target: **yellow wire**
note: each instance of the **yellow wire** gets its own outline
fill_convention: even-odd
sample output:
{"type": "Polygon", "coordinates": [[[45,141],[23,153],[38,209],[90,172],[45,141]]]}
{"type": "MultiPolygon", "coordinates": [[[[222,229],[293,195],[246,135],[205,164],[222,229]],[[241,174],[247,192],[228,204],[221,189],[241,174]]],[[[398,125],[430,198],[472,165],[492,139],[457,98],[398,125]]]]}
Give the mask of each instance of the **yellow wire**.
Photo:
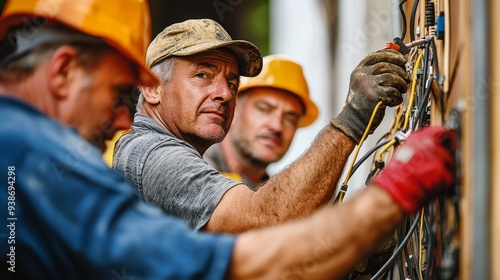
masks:
{"type": "MultiPolygon", "coordinates": [[[[409,121],[409,117],[411,113],[411,109],[413,105],[414,100],[417,77],[417,72],[425,50],[419,54],[415,63],[412,80],[412,85],[410,93],[410,100],[409,100],[407,108],[405,117],[405,121],[403,125],[403,130],[404,132],[407,128],[409,121]]],[[[386,153],[388,149],[394,145],[397,141],[393,139],[383,147],[377,157],[379,161],[383,161],[382,157],[384,153],[386,153]]]]}
{"type": "Polygon", "coordinates": [[[423,207],[421,210],[420,220],[419,237],[419,269],[420,279],[423,279],[422,270],[422,257],[423,249],[422,251],[423,235],[423,222],[424,212],[425,212],[423,207]]]}
{"type": "Polygon", "coordinates": [[[383,160],[382,156],[388,149],[394,145],[397,141],[396,139],[392,139],[392,140],[382,147],[380,152],[378,156],[378,161],[382,162],[383,160]]]}
{"type": "Polygon", "coordinates": [[[411,113],[411,109],[413,105],[413,101],[414,101],[416,83],[417,79],[416,78],[420,62],[421,62],[423,55],[425,52],[425,50],[419,54],[415,63],[415,67],[413,72],[412,85],[411,91],[410,94],[410,98],[405,118],[405,122],[402,130],[406,130],[408,125],[409,119],[409,117],[411,113]]]}
{"type": "MultiPolygon", "coordinates": [[[[359,143],[356,148],[355,152],[352,159],[347,171],[345,179],[343,185],[347,185],[348,180],[349,181],[354,164],[360,149],[364,141],[367,136],[375,116],[379,108],[383,104],[380,100],[375,107],[369,122],[361,139],[359,143]]],[[[412,86],[410,94],[410,98],[406,113],[404,126],[403,130],[406,130],[407,124],[408,126],[409,117],[413,103],[416,84],[416,80],[417,72],[419,65],[425,51],[422,51],[417,58],[413,74],[412,82],[412,86]]],[[[379,160],[382,161],[382,155],[392,146],[397,142],[396,139],[394,139],[384,146],[379,154],[379,160]]],[[[338,202],[342,202],[345,195],[346,190],[341,190],[338,195],[338,202]]]]}
{"type": "MultiPolygon", "coordinates": [[[[350,178],[353,167],[358,154],[361,147],[369,132],[374,119],[376,114],[383,103],[382,101],[379,101],[375,107],[372,113],[371,117],[362,137],[360,141],[355,150],[355,152],[352,159],[347,171],[346,176],[344,181],[344,185],[347,185],[347,183],[350,178]]],[[[346,190],[342,191],[342,189],[339,193],[338,198],[338,202],[342,202],[344,197],[345,193],[346,190]]]]}

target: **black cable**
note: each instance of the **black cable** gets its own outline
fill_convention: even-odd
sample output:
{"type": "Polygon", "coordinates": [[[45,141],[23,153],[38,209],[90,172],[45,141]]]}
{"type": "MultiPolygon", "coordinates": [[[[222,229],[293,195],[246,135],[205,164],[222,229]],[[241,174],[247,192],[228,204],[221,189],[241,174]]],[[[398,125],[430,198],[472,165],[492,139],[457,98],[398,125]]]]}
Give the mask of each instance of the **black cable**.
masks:
{"type": "Polygon", "coordinates": [[[430,76],[429,85],[425,90],[424,97],[423,95],[423,100],[419,105],[416,112],[416,117],[415,117],[413,122],[412,127],[416,127],[418,121],[420,120],[420,124],[422,127],[422,121],[424,114],[425,111],[424,108],[427,104],[427,102],[423,102],[429,98],[431,90],[431,86],[430,86],[432,83],[434,78],[430,76]]]}
{"type": "MultiPolygon", "coordinates": [[[[397,258],[398,264],[398,271],[401,279],[405,274],[404,273],[404,271],[403,258],[401,254],[399,254],[399,258],[397,258]]],[[[399,241],[404,235],[403,232],[403,228],[401,227],[400,226],[397,232],[398,235],[397,236],[399,241]]]]}
{"type": "MultiPolygon", "coordinates": [[[[412,126],[415,130],[418,122],[420,122],[420,127],[424,126],[423,125],[424,119],[424,112],[425,112],[424,108],[428,103],[427,101],[429,97],[432,88],[432,84],[435,78],[431,75],[426,79],[427,74],[427,70],[429,67],[429,59],[428,55],[432,55],[429,51],[429,46],[430,48],[431,43],[427,43],[425,47],[426,49],[425,51],[426,55],[424,58],[424,72],[422,82],[422,88],[424,89],[424,93],[419,104],[419,106],[415,112],[415,116],[413,120],[412,126]]],[[[436,58],[433,54],[432,59],[436,58]]]]}
{"type": "Polygon", "coordinates": [[[406,0],[402,0],[399,5],[399,8],[401,15],[403,25],[400,39],[404,41],[404,39],[406,35],[407,24],[406,23],[406,17],[405,12],[403,8],[403,4],[408,1],[406,0]]]}
{"type": "MultiPolygon", "coordinates": [[[[441,85],[439,79],[437,79],[437,83],[438,91],[440,99],[441,121],[443,123],[445,122],[444,118],[445,110],[444,104],[445,102],[444,97],[444,93],[441,87],[441,85]]],[[[437,58],[437,56],[435,55],[433,57],[433,65],[435,69],[434,74],[435,72],[435,75],[439,76],[439,66],[437,58]]],[[[431,41],[431,46],[433,50],[433,53],[436,54],[437,50],[435,43],[434,36],[431,41]]]]}
{"type": "Polygon", "coordinates": [[[415,39],[415,20],[416,12],[419,2],[419,0],[415,0],[413,4],[413,5],[410,17],[410,41],[414,41],[415,39]]]}
{"type": "Polygon", "coordinates": [[[423,61],[421,85],[421,88],[424,89],[426,88],[427,76],[429,68],[430,63],[429,62],[429,54],[430,56],[429,49],[430,43],[426,43],[425,45],[425,49],[424,54],[423,61]]]}
{"type": "Polygon", "coordinates": [[[390,132],[388,132],[386,133],[379,138],[376,143],[377,144],[381,142],[383,140],[390,135],[390,132]]]}
{"type": "MultiPolygon", "coordinates": [[[[421,235],[414,232],[419,224],[421,212],[413,221],[408,217],[403,226],[400,227],[397,233],[398,239],[404,236],[404,238],[389,259],[371,279],[380,279],[383,275],[387,276],[387,271],[393,264],[396,259],[399,270],[399,277],[405,277],[403,258],[406,260],[410,279],[420,279],[419,270],[424,269],[423,279],[431,279],[436,272],[436,257],[444,257],[435,255],[437,245],[442,252],[446,246],[446,237],[442,236],[445,232],[443,231],[447,218],[443,214],[445,211],[443,203],[438,203],[439,213],[433,213],[430,211],[423,219],[424,230],[421,238],[426,254],[426,261],[425,268],[419,267],[420,255],[418,249],[415,248],[415,242],[421,235]],[[436,242],[436,234],[441,234],[441,242],[436,242]],[[411,223],[411,226],[405,236],[404,234],[405,231],[411,223]],[[437,232],[435,227],[439,227],[443,232],[437,232]],[[439,222],[436,225],[434,219],[439,222]],[[438,215],[439,217],[435,217],[432,215],[438,215]],[[410,241],[409,248],[407,242],[410,241]],[[401,254],[403,250],[405,254],[401,254]]],[[[430,42],[425,45],[425,55],[423,59],[423,65],[424,63],[421,85],[417,93],[417,104],[412,126],[415,130],[420,122],[420,127],[425,126],[426,120],[427,108],[434,81],[436,81],[440,102],[441,117],[444,123],[445,106],[444,105],[445,98],[444,93],[438,78],[440,74],[435,41],[433,37],[430,42]],[[434,73],[428,77],[429,65],[433,65],[434,73]]],[[[415,41],[414,34],[415,16],[419,1],[417,0],[414,3],[410,20],[410,39],[415,41]]],[[[353,168],[353,172],[361,165],[365,158],[362,158],[353,168]]],[[[400,1],[400,8],[403,19],[405,17],[402,5],[405,1],[400,1]]],[[[374,147],[370,152],[365,155],[367,157],[380,147],[374,147]]],[[[401,38],[405,38],[406,26],[406,22],[401,38]]]]}
{"type": "Polygon", "coordinates": [[[383,276],[394,260],[401,252],[410,238],[412,234],[415,230],[418,224],[418,222],[420,218],[421,212],[418,212],[417,217],[416,215],[415,220],[407,234],[401,243],[395,250],[393,254],[388,260],[379,270],[376,274],[372,276],[371,280],[375,280],[381,278],[379,277],[383,276]]]}
{"type": "Polygon", "coordinates": [[[434,215],[431,210],[430,212],[431,207],[429,205],[429,213],[428,217],[424,215],[424,224],[426,225],[427,231],[427,253],[426,258],[427,264],[424,273],[423,279],[426,280],[430,279],[430,271],[433,266],[434,262],[434,260],[432,257],[432,250],[434,245],[433,243],[436,232],[433,228],[434,223],[433,219],[434,215]],[[430,217],[430,219],[427,218],[430,217]]]}
{"type": "Polygon", "coordinates": [[[381,147],[391,141],[392,140],[386,140],[384,141],[379,143],[375,146],[374,146],[362,157],[357,161],[353,167],[351,172],[351,176],[360,166],[368,157],[381,147]]]}
{"type": "MultiPolygon", "coordinates": [[[[419,256],[418,251],[419,253],[418,247],[415,247],[416,244],[415,239],[419,240],[419,236],[418,231],[414,231],[413,233],[414,237],[409,239],[409,246],[411,250],[411,254],[410,255],[407,262],[408,264],[408,271],[410,275],[411,279],[419,279],[418,275],[419,275],[416,270],[419,268],[418,257],[419,256]]],[[[417,220],[415,221],[419,226],[419,219],[415,219],[417,220]]]]}
{"type": "MultiPolygon", "coordinates": [[[[410,270],[409,269],[411,268],[411,264],[409,262],[410,259],[411,261],[412,251],[408,252],[408,250],[414,250],[411,248],[411,244],[406,244],[406,245],[403,249],[403,254],[402,252],[401,258],[403,258],[404,262],[405,274],[403,275],[407,275],[409,279],[415,279],[412,275],[410,270]]],[[[411,242],[412,237],[415,233],[415,231],[409,233],[410,231],[410,224],[414,223],[410,220],[413,219],[411,217],[407,217],[405,221],[405,230],[407,234],[411,234],[410,238],[407,243],[411,242]]]]}
{"type": "MultiPolygon", "coordinates": [[[[415,92],[415,104],[424,104],[427,99],[428,98],[424,98],[425,94],[427,79],[427,74],[429,66],[429,43],[425,43],[425,48],[424,55],[422,59],[422,73],[419,75],[420,79],[420,85],[416,91],[415,92]]],[[[422,115],[414,114],[413,118],[412,127],[414,129],[416,129],[416,125],[418,120],[420,120],[420,116],[424,116],[422,115]]],[[[417,113],[421,111],[416,111],[413,113],[417,113]]],[[[414,71],[418,71],[418,69],[414,69],[414,71]]],[[[421,106],[415,105],[415,107],[419,107],[421,106]]],[[[422,127],[422,121],[421,123],[420,121],[421,125],[422,127]]],[[[414,108],[409,108],[412,109],[414,108]]]]}

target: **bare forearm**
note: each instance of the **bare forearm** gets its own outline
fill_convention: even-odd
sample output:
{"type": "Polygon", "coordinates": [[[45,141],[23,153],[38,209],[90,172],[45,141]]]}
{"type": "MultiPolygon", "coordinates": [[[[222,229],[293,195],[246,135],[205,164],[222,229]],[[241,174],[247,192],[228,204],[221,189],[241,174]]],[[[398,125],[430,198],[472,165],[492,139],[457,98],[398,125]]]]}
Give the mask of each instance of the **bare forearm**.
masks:
{"type": "Polygon", "coordinates": [[[327,126],[318,136],[309,150],[286,169],[274,176],[264,185],[254,192],[244,186],[237,186],[227,192],[220,201],[204,230],[228,232],[240,232],[259,227],[274,225],[306,216],[327,203],[334,193],[338,181],[342,173],[345,163],[354,147],[354,142],[344,134],[331,126],[327,126]]]}
{"type": "Polygon", "coordinates": [[[326,204],[330,199],[334,192],[341,175],[346,162],[355,145],[345,134],[330,126],[326,126],[321,132],[316,139],[311,148],[287,168],[270,179],[258,193],[258,195],[266,197],[270,196],[276,198],[276,202],[293,204],[298,210],[309,213],[316,209],[320,205],[326,204]]]}
{"type": "Polygon", "coordinates": [[[229,274],[231,279],[280,279],[290,277],[296,279],[339,279],[349,271],[353,266],[370,252],[386,237],[392,232],[402,219],[403,215],[400,209],[384,191],[376,187],[372,187],[365,190],[358,196],[342,204],[322,210],[305,220],[286,224],[278,227],[245,233],[238,238],[234,251],[232,263],[229,274]]]}

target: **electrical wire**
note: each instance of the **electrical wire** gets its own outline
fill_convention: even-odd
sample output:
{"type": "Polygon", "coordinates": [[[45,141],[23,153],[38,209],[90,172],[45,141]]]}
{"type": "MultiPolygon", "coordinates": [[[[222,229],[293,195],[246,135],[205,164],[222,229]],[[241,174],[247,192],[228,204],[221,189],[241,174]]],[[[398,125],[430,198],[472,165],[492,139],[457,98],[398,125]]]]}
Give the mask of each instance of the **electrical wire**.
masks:
{"type": "Polygon", "coordinates": [[[417,215],[417,216],[410,229],[403,240],[400,244],[395,250],[393,254],[377,273],[371,277],[371,280],[376,280],[380,278],[387,270],[391,265],[397,256],[399,255],[406,245],[411,237],[413,232],[414,232],[418,225],[419,217],[421,215],[420,211],[417,215]]]}
{"type": "Polygon", "coordinates": [[[409,22],[410,24],[410,41],[414,41],[415,39],[415,22],[416,12],[419,2],[419,0],[414,0],[409,22]]]}
{"type": "MultiPolygon", "coordinates": [[[[403,279],[434,279],[443,275],[452,275],[455,266],[438,269],[443,265],[439,258],[446,258],[445,254],[453,254],[453,250],[446,250],[450,245],[452,237],[456,232],[457,220],[452,218],[451,225],[447,222],[450,218],[444,206],[445,202],[439,202],[435,205],[441,209],[437,212],[431,210],[432,203],[428,205],[429,211],[422,210],[419,214],[419,218],[415,218],[404,236],[404,228],[409,226],[403,224],[400,228],[398,236],[404,237],[400,244],[388,260],[371,279],[378,279],[384,275],[397,258],[396,264],[399,269],[399,276],[403,279]],[[403,272],[404,265],[403,261],[406,261],[407,272],[403,272]],[[419,224],[419,232],[414,231],[419,224]],[[432,223],[436,220],[437,224],[432,223]]],[[[435,42],[433,38],[425,45],[425,49],[420,51],[414,63],[411,89],[404,116],[403,125],[398,129],[403,131],[419,129],[427,124],[426,117],[427,109],[431,104],[430,96],[435,82],[438,94],[439,111],[441,111],[441,119],[444,120],[445,111],[444,106],[445,96],[438,76],[440,72],[437,59],[435,42]],[[417,88],[417,74],[421,74],[421,79],[417,88]],[[410,123],[410,115],[412,119],[410,128],[410,123]]],[[[377,160],[383,160],[382,155],[386,153],[390,147],[398,142],[394,139],[383,141],[383,146],[378,145],[375,150],[380,149],[377,160]]],[[[455,201],[454,207],[455,213],[457,208],[455,201]]],[[[449,204],[454,202],[445,201],[449,204]]]]}
{"type": "MultiPolygon", "coordinates": [[[[409,122],[409,117],[412,111],[413,104],[415,101],[420,101],[415,112],[416,114],[412,127],[416,127],[416,123],[421,117],[423,113],[425,105],[430,93],[430,86],[432,83],[432,78],[425,87],[425,79],[427,71],[423,72],[422,85],[419,87],[426,89],[422,96],[418,96],[416,91],[417,79],[417,75],[424,54],[428,54],[430,49],[427,46],[426,51],[421,52],[416,59],[413,74],[411,91],[410,92],[410,99],[406,111],[403,124],[403,132],[407,129],[409,122]]],[[[363,143],[368,133],[373,119],[381,104],[379,103],[372,114],[372,116],[363,136],[356,150],[349,168],[343,185],[335,202],[342,202],[348,188],[347,183],[351,176],[370,155],[382,147],[379,160],[381,161],[381,155],[385,154],[388,149],[398,142],[396,139],[386,140],[379,143],[370,149],[359,161],[355,163],[359,150],[363,143]]],[[[421,224],[418,245],[418,259],[414,253],[412,258],[406,252],[406,247],[404,250],[407,255],[406,259],[412,264],[409,269],[409,273],[423,280],[422,267],[422,255],[424,251],[422,243],[423,233],[423,216],[424,212],[420,212],[421,219],[415,219],[412,227],[401,244],[405,244],[409,241],[413,244],[411,237],[415,231],[416,225],[421,224]]],[[[397,256],[400,255],[401,249],[395,252],[384,266],[377,273],[377,278],[383,276],[387,276],[387,270],[397,256]]],[[[426,70],[430,57],[426,55],[423,61],[425,70],[426,70]]],[[[416,251],[412,245],[412,251],[416,251]]]]}
{"type": "MultiPolygon", "coordinates": [[[[425,102],[421,102],[417,108],[417,109],[415,112],[415,116],[414,121],[412,127],[416,128],[419,121],[422,126],[422,121],[424,114],[424,106],[425,106],[429,103],[425,102]]],[[[424,101],[428,99],[430,95],[431,91],[431,85],[434,79],[431,75],[428,85],[429,83],[429,85],[425,90],[425,92],[423,98],[424,101]]]]}
{"type": "Polygon", "coordinates": [[[397,143],[397,140],[394,138],[388,142],[380,151],[378,155],[378,160],[379,162],[383,162],[383,154],[385,154],[389,149],[390,148],[397,143]]]}
{"type": "MultiPolygon", "coordinates": [[[[406,131],[408,124],[410,115],[412,111],[411,108],[413,107],[413,103],[415,96],[415,92],[417,81],[417,75],[419,66],[423,56],[424,52],[421,52],[417,58],[413,72],[412,83],[410,94],[410,99],[406,110],[405,119],[403,126],[402,131],[406,131]]],[[[397,139],[393,139],[382,148],[378,155],[378,161],[383,161],[383,154],[385,154],[388,150],[391,147],[397,143],[397,139]]]]}
{"type": "MultiPolygon", "coordinates": [[[[407,217],[396,231],[398,244],[389,258],[379,270],[370,279],[389,279],[397,272],[401,279],[415,279],[424,280],[440,278],[453,279],[448,276],[457,276],[457,261],[449,265],[449,260],[455,256],[457,250],[453,246],[453,237],[457,235],[459,211],[457,205],[459,200],[455,198],[441,198],[420,210],[416,217],[407,217]]],[[[443,79],[440,75],[440,70],[435,39],[434,37],[426,43],[418,48],[411,48],[408,61],[412,66],[412,82],[407,102],[397,107],[395,117],[390,131],[379,140],[376,145],[372,148],[356,162],[358,154],[368,128],[358,146],[349,168],[338,198],[343,199],[347,190],[347,182],[354,172],[374,153],[372,168],[367,180],[383,168],[384,156],[400,142],[394,135],[399,131],[408,134],[430,124],[430,113],[435,112],[436,107],[440,114],[442,124],[445,119],[445,103],[447,97],[443,89],[443,79]]],[[[401,40],[405,38],[407,29],[410,30],[410,42],[415,40],[415,26],[419,19],[416,17],[419,0],[413,2],[408,28],[403,5],[408,0],[401,0],[399,4],[402,19],[403,29],[401,33],[401,40]]]]}
{"type": "Polygon", "coordinates": [[[408,1],[406,0],[402,0],[399,4],[399,8],[402,20],[402,24],[403,24],[401,33],[401,37],[400,37],[403,42],[406,35],[407,24],[406,23],[406,15],[403,6],[404,3],[408,1]]]}
{"type": "MultiPolygon", "coordinates": [[[[426,43],[425,46],[424,54],[422,60],[423,58],[422,65],[423,65],[422,70],[422,79],[420,80],[421,84],[419,88],[424,89],[426,88],[426,84],[428,80],[428,71],[430,71],[429,56],[430,55],[429,48],[430,43],[426,43]]],[[[421,99],[423,100],[417,100],[417,104],[423,103],[425,99],[421,99]]],[[[421,98],[424,96],[422,95],[423,96],[418,96],[421,98]]],[[[421,91],[424,92],[423,90],[421,91]]]]}
{"type": "MultiPolygon", "coordinates": [[[[441,86],[440,80],[438,78],[437,80],[437,85],[440,101],[441,121],[443,124],[444,122],[444,118],[445,110],[444,106],[445,102],[444,98],[445,98],[444,92],[441,86]]],[[[434,55],[433,58],[433,64],[435,71],[433,72],[437,74],[435,75],[439,75],[439,65],[438,60],[436,55],[434,55]]],[[[433,53],[437,53],[437,50],[434,38],[432,38],[431,43],[431,48],[433,53]]]]}
{"type": "Polygon", "coordinates": [[[418,264],[419,262],[418,269],[419,267],[418,272],[421,280],[422,278],[423,280],[422,270],[421,268],[423,267],[422,262],[423,257],[422,259],[423,248],[422,250],[423,244],[423,228],[424,224],[423,221],[425,212],[425,208],[422,208],[421,211],[420,219],[419,224],[420,224],[419,233],[419,240],[418,259],[418,264]]]}
{"type": "Polygon", "coordinates": [[[409,104],[408,104],[406,113],[405,120],[402,130],[405,131],[408,127],[409,117],[411,114],[411,108],[413,107],[413,103],[415,96],[415,90],[417,78],[418,70],[421,61],[424,54],[424,51],[419,54],[415,63],[415,67],[413,71],[412,88],[411,88],[409,104]]]}
{"type": "Polygon", "coordinates": [[[428,280],[429,279],[430,271],[433,266],[434,261],[432,257],[432,248],[434,247],[433,243],[434,237],[433,239],[434,233],[433,235],[434,232],[432,228],[432,221],[429,221],[428,217],[430,217],[432,220],[434,216],[433,214],[435,214],[431,211],[432,207],[429,207],[429,214],[428,216],[424,216],[424,221],[428,230],[427,238],[428,236],[427,245],[427,258],[426,256],[427,264],[424,273],[423,280],[428,280]]]}
{"type": "Polygon", "coordinates": [[[375,107],[373,111],[370,119],[362,137],[359,143],[356,148],[354,155],[353,155],[351,163],[348,168],[343,185],[343,186],[339,191],[337,198],[335,201],[338,202],[342,202],[345,196],[345,194],[347,190],[347,183],[351,177],[353,167],[360,149],[370,130],[374,119],[379,109],[383,104],[383,102],[379,101],[375,107]]]}
{"type": "Polygon", "coordinates": [[[386,140],[379,143],[375,146],[371,148],[370,149],[363,157],[362,156],[358,162],[356,162],[356,163],[352,169],[351,174],[354,174],[355,172],[368,157],[381,147],[387,144],[390,140],[386,140]]]}

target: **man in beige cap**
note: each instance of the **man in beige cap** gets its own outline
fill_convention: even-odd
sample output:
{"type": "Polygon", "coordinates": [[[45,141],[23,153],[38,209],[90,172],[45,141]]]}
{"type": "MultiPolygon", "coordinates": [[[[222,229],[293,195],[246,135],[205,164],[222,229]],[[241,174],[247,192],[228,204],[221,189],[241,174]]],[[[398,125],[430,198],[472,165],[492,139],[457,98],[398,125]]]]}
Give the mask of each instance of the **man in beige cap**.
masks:
{"type": "MultiPolygon", "coordinates": [[[[240,182],[223,176],[203,160],[202,156],[209,147],[223,140],[228,132],[235,110],[237,93],[241,76],[251,77],[258,75],[262,67],[262,59],[259,51],[252,43],[232,39],[217,22],[207,19],[185,21],[168,26],[153,40],[147,51],[146,62],[163,82],[159,87],[140,87],[141,94],[131,131],[117,142],[113,164],[135,186],[144,199],[159,206],[166,212],[181,218],[193,229],[221,232],[242,232],[253,228],[274,225],[308,215],[321,206],[327,204],[332,197],[346,161],[361,137],[375,107],[380,100],[391,106],[399,104],[402,100],[401,93],[406,92],[408,76],[404,69],[406,61],[402,54],[390,50],[373,53],[364,59],[352,73],[350,89],[346,104],[342,112],[325,127],[307,152],[287,169],[272,177],[255,192],[240,182]]],[[[372,130],[380,123],[385,113],[382,109],[374,120],[372,130]]]]}
{"type": "Polygon", "coordinates": [[[310,97],[307,82],[300,64],[284,55],[268,55],[263,58],[263,69],[257,77],[242,77],[237,100],[237,106],[230,130],[223,141],[210,147],[203,156],[206,161],[218,170],[225,176],[243,182],[255,191],[258,184],[267,181],[269,177],[266,171],[269,164],[279,161],[289,149],[297,129],[311,124],[318,118],[318,111],[317,107],[310,97]]]}

